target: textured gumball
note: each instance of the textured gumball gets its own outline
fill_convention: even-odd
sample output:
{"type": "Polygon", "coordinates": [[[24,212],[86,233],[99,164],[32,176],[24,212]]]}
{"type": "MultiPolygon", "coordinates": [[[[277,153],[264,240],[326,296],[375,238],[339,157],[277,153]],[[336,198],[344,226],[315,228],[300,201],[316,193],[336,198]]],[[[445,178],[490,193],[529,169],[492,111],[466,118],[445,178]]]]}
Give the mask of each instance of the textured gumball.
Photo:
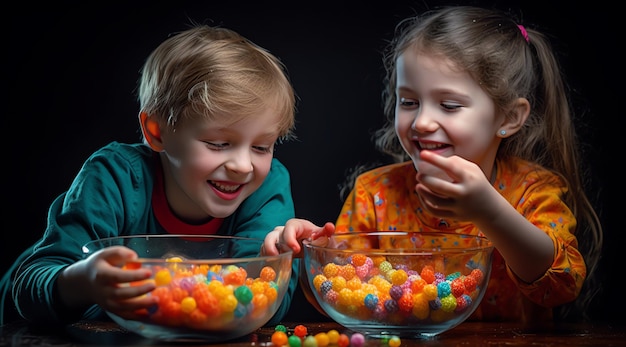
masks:
{"type": "Polygon", "coordinates": [[[316,290],[321,290],[321,287],[322,283],[327,282],[328,280],[326,276],[322,274],[319,274],[315,276],[313,280],[313,285],[316,290]]]}
{"type": "Polygon", "coordinates": [[[308,331],[307,327],[303,325],[297,325],[294,329],[294,335],[299,336],[297,337],[303,338],[307,335],[308,331]]]}
{"type": "Polygon", "coordinates": [[[364,304],[366,308],[373,311],[377,306],[378,302],[378,297],[374,294],[371,293],[367,294],[364,300],[364,304]]]}
{"type": "Polygon", "coordinates": [[[259,278],[263,281],[267,282],[271,282],[275,280],[277,275],[275,270],[271,267],[267,266],[265,266],[261,271],[259,278]]]}
{"type": "Polygon", "coordinates": [[[319,291],[323,294],[321,295],[326,295],[332,288],[332,282],[327,280],[323,282],[322,282],[319,288],[319,291]]]}
{"type": "Polygon", "coordinates": [[[441,299],[441,309],[446,312],[451,312],[455,310],[457,305],[457,303],[456,299],[453,295],[449,294],[441,299]]]}
{"type": "Polygon", "coordinates": [[[451,289],[450,282],[446,281],[442,281],[437,284],[437,288],[438,296],[441,297],[445,297],[451,294],[451,289]]]}
{"type": "Polygon", "coordinates": [[[450,283],[450,286],[451,292],[455,297],[459,297],[465,293],[466,292],[466,288],[462,277],[461,277],[453,279],[450,283]]]}
{"type": "Polygon", "coordinates": [[[350,261],[353,266],[358,267],[364,265],[365,265],[366,261],[368,257],[366,255],[362,254],[355,254],[350,257],[350,261]]]}
{"type": "Polygon", "coordinates": [[[392,270],[393,270],[393,266],[390,262],[386,261],[382,261],[378,267],[380,273],[385,274],[392,270]]]}
{"type": "Polygon", "coordinates": [[[390,288],[389,293],[389,294],[393,300],[398,300],[402,297],[403,293],[403,289],[399,286],[398,285],[394,285],[390,288]]]}
{"type": "Polygon", "coordinates": [[[398,302],[392,299],[389,299],[384,302],[384,307],[387,312],[392,313],[397,312],[399,309],[398,302]]]}
{"type": "Polygon", "coordinates": [[[421,278],[426,281],[426,283],[430,284],[434,282],[435,280],[435,272],[432,266],[424,266],[421,271],[420,274],[421,278]]]}
{"type": "Polygon", "coordinates": [[[337,276],[339,272],[339,267],[337,264],[333,263],[329,263],[325,265],[323,269],[323,273],[327,278],[331,278],[337,276]]]}
{"type": "Polygon", "coordinates": [[[401,269],[398,269],[391,274],[390,275],[390,282],[394,285],[398,286],[401,285],[407,281],[408,277],[408,275],[406,271],[401,269]]]}
{"type": "Polygon", "coordinates": [[[279,324],[275,326],[275,331],[281,331],[285,333],[287,333],[287,327],[281,324],[279,324]]]}
{"type": "Polygon", "coordinates": [[[409,292],[405,293],[399,298],[397,302],[398,302],[399,309],[404,312],[408,312],[412,309],[414,302],[413,294],[409,292]]]}

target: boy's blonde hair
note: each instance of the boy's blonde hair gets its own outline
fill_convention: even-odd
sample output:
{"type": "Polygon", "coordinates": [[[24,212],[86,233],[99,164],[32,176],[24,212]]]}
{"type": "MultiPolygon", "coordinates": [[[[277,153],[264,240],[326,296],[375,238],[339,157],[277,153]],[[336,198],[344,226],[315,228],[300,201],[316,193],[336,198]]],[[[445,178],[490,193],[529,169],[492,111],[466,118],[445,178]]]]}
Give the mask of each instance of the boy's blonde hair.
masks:
{"type": "Polygon", "coordinates": [[[189,29],[178,33],[170,37],[157,47],[148,57],[143,67],[139,84],[138,97],[141,111],[156,119],[160,124],[173,130],[187,120],[200,117],[209,120],[219,119],[222,123],[225,116],[230,124],[271,107],[280,116],[280,120],[276,125],[280,142],[293,137],[295,118],[295,95],[284,66],[277,57],[232,30],[204,25],[194,25],[189,29]]]}

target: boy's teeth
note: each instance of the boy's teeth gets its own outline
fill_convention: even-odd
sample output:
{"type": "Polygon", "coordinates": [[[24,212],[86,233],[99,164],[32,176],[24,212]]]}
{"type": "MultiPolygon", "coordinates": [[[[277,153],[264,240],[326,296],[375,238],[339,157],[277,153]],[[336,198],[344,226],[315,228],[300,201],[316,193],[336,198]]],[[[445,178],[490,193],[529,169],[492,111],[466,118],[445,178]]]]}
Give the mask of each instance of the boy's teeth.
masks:
{"type": "Polygon", "coordinates": [[[220,184],[216,182],[212,182],[215,187],[223,191],[228,192],[232,192],[237,190],[239,186],[238,185],[234,186],[228,186],[220,184]]]}

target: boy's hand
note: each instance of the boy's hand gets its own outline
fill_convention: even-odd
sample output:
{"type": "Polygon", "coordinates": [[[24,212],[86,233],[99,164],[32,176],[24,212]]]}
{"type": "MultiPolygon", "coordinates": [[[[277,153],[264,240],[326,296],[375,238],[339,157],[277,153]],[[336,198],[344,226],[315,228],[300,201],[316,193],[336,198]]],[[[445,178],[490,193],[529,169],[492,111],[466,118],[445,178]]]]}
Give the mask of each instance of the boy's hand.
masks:
{"type": "Polygon", "coordinates": [[[307,220],[303,219],[293,218],[288,221],[284,226],[278,226],[266,236],[264,243],[261,250],[261,255],[278,255],[279,251],[276,247],[276,243],[284,243],[292,249],[295,257],[302,257],[301,251],[302,247],[301,242],[306,239],[311,239],[314,244],[325,246],[328,242],[328,237],[335,233],[335,227],[333,223],[327,222],[322,228],[307,220]]]}
{"type": "Polygon", "coordinates": [[[154,281],[144,281],[152,276],[150,270],[141,268],[133,269],[122,269],[123,265],[137,258],[137,254],[128,248],[120,246],[112,246],[99,251],[85,259],[71,265],[64,270],[59,277],[57,289],[64,304],[70,308],[85,308],[96,303],[103,309],[109,311],[125,318],[137,317],[135,311],[149,307],[157,303],[154,297],[144,295],[156,288],[154,281]]]}

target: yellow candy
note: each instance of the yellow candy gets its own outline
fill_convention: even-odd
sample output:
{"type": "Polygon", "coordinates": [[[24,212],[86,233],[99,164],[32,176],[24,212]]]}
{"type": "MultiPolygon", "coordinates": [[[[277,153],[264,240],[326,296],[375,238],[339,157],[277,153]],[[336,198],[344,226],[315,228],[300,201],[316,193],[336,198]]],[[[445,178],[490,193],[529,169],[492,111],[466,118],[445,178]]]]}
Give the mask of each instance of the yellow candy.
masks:
{"type": "Polygon", "coordinates": [[[360,279],[358,277],[354,277],[347,281],[346,285],[349,289],[353,290],[357,290],[361,288],[362,287],[362,283],[360,279]]]}
{"type": "Polygon", "coordinates": [[[423,291],[423,292],[428,300],[435,300],[438,296],[438,290],[436,286],[432,284],[428,284],[424,286],[423,291]]]}
{"type": "Polygon", "coordinates": [[[413,315],[420,319],[424,320],[424,319],[428,318],[430,311],[429,303],[424,294],[419,292],[418,294],[414,294],[413,299],[413,306],[412,311],[413,315]]]}
{"type": "Polygon", "coordinates": [[[158,286],[163,286],[167,285],[171,282],[172,278],[170,273],[169,270],[164,269],[157,272],[154,277],[155,283],[158,286]]]}
{"type": "Polygon", "coordinates": [[[234,312],[237,306],[238,302],[235,296],[231,294],[230,294],[220,299],[219,304],[220,308],[225,312],[234,312]]]}
{"type": "Polygon", "coordinates": [[[333,263],[329,263],[323,267],[323,273],[327,278],[331,278],[337,276],[339,272],[339,266],[333,263]]]}
{"type": "Polygon", "coordinates": [[[348,306],[353,304],[353,291],[348,288],[344,288],[339,291],[338,303],[342,305],[348,306]]]}
{"type": "Polygon", "coordinates": [[[195,310],[197,306],[196,301],[193,297],[185,297],[181,302],[181,310],[186,313],[190,313],[194,311],[195,310]]]}
{"type": "Polygon", "coordinates": [[[400,269],[392,272],[394,273],[390,273],[389,276],[390,282],[395,285],[400,285],[404,284],[407,280],[408,279],[408,275],[405,271],[400,269]]]}
{"type": "Polygon", "coordinates": [[[321,333],[317,333],[314,337],[317,343],[318,347],[325,347],[329,345],[330,343],[328,334],[323,332],[319,332],[321,333]]]}
{"type": "Polygon", "coordinates": [[[337,344],[340,335],[338,331],[334,329],[327,331],[327,335],[329,344],[337,344]]]}
{"type": "Polygon", "coordinates": [[[339,292],[347,286],[347,282],[345,278],[338,276],[334,277],[333,277],[330,279],[332,284],[332,289],[338,292],[339,292]]]}
{"type": "Polygon", "coordinates": [[[401,340],[399,337],[395,336],[394,336],[390,338],[388,342],[389,347],[399,347],[401,344],[401,340]]]}
{"type": "Polygon", "coordinates": [[[327,280],[327,277],[322,274],[319,274],[314,277],[313,282],[314,288],[318,291],[320,291],[321,285],[321,284],[327,280]]]}

